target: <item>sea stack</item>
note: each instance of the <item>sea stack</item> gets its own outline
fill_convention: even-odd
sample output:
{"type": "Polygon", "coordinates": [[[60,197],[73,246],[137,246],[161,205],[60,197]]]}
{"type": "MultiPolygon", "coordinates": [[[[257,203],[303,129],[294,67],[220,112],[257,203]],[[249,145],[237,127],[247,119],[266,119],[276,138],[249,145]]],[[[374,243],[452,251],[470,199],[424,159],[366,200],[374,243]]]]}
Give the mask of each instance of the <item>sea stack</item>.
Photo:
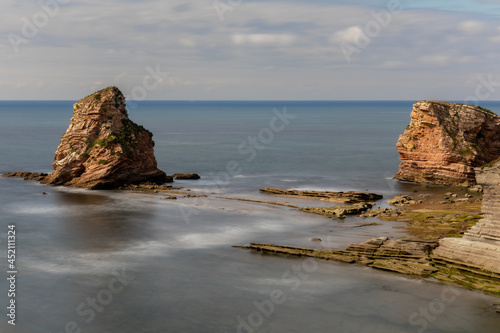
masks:
{"type": "Polygon", "coordinates": [[[63,136],[55,154],[55,160],[53,164],[54,171],[45,178],[42,182],[47,184],[72,186],[93,189],[113,189],[123,185],[150,182],[158,184],[166,182],[168,178],[164,172],[158,169],[153,146],[152,133],[129,119],[125,103],[125,98],[117,87],[108,87],[82,99],[75,104],[73,108],[74,113],[69,127],[63,136]]]}
{"type": "Polygon", "coordinates": [[[401,158],[400,169],[396,175],[396,179],[420,183],[460,186],[468,186],[476,184],[474,168],[487,164],[500,156],[500,117],[487,109],[471,105],[434,101],[422,101],[414,104],[410,123],[404,133],[400,136],[396,146],[401,158]]]}

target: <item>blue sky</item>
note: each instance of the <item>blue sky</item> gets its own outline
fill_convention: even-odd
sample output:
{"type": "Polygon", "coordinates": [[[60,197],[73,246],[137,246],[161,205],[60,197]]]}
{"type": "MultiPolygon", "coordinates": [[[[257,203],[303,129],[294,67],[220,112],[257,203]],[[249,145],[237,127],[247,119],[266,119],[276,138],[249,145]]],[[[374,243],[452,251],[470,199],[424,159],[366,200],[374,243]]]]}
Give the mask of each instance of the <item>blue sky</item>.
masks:
{"type": "Polygon", "coordinates": [[[3,0],[1,4],[0,45],[0,100],[15,99],[23,100],[50,99],[76,100],[107,85],[117,85],[129,98],[159,100],[417,100],[425,99],[462,100],[474,97],[480,100],[500,100],[500,74],[498,63],[500,56],[500,0],[482,0],[432,1],[428,0],[348,1],[313,0],[309,1],[199,0],[195,1],[75,0],[49,0],[33,1],[3,0]],[[149,73],[157,71],[156,80],[149,73]]]}

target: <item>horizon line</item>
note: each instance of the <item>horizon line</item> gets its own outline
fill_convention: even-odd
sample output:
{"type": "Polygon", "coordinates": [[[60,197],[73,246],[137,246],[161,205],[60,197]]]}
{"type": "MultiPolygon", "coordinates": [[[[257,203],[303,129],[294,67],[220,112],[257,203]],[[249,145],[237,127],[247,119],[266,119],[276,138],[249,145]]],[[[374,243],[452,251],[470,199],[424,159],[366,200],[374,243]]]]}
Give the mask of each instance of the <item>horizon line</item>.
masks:
{"type": "MultiPolygon", "coordinates": [[[[207,99],[192,100],[186,99],[181,99],[177,100],[145,100],[141,101],[131,100],[126,100],[126,102],[130,101],[135,103],[152,102],[407,102],[430,101],[437,101],[458,103],[467,104],[460,100],[448,99],[439,100],[435,99],[393,99],[395,100],[387,99],[361,99],[357,100],[353,99],[330,99],[332,100],[324,99],[275,99],[250,100],[242,99],[229,100],[207,99]]],[[[0,100],[0,102],[76,102],[82,99],[75,100],[73,99],[39,99],[27,100],[11,99],[13,100],[6,99],[0,100]]],[[[500,100],[485,100],[483,101],[478,101],[481,103],[500,102],[500,100]]]]}

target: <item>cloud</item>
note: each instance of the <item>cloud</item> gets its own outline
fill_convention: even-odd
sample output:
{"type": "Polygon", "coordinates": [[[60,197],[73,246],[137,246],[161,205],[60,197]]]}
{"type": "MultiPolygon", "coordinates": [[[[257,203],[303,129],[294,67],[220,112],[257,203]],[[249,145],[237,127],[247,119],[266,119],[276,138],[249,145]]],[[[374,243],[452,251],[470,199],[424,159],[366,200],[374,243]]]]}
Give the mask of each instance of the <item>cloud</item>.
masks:
{"type": "MultiPolygon", "coordinates": [[[[425,97],[429,90],[429,82],[448,82],[436,86],[432,92],[447,100],[471,94],[462,90],[470,73],[487,72],[496,67],[500,30],[490,14],[455,10],[450,1],[421,1],[392,16],[390,24],[382,28],[353,59],[352,63],[347,63],[339,47],[341,42],[354,43],[361,36],[367,23],[374,20],[372,12],[386,9],[388,3],[365,0],[339,1],[314,0],[270,1],[265,2],[248,0],[226,12],[222,22],[210,1],[179,0],[159,1],[88,0],[84,2],[72,2],[61,7],[58,13],[16,54],[5,37],[0,45],[2,81],[1,99],[77,99],[105,84],[118,84],[126,89],[142,84],[148,66],[154,68],[159,64],[163,70],[172,72],[172,77],[147,95],[152,99],[408,99],[425,97]],[[44,82],[42,89],[36,89],[40,81],[44,82]]],[[[34,3],[5,0],[0,6],[5,19],[0,29],[0,35],[6,37],[9,32],[22,33],[23,17],[31,18],[41,8],[34,3]]]]}
{"type": "Polygon", "coordinates": [[[353,26],[346,29],[339,31],[335,33],[331,40],[332,43],[342,43],[342,42],[351,44],[355,43],[360,36],[364,34],[363,29],[359,26],[353,26]]]}
{"type": "Polygon", "coordinates": [[[192,47],[196,46],[196,42],[192,39],[188,38],[181,38],[179,41],[180,45],[186,47],[192,47]]]}
{"type": "Polygon", "coordinates": [[[234,34],[232,38],[233,43],[237,45],[244,45],[267,46],[271,46],[282,47],[291,45],[294,42],[295,38],[293,35],[287,34],[234,34]]]}
{"type": "Polygon", "coordinates": [[[485,29],[485,25],[483,22],[468,20],[469,21],[464,21],[459,24],[459,29],[464,32],[468,34],[474,35],[475,34],[479,34],[483,33],[485,29]]]}
{"type": "Polygon", "coordinates": [[[401,61],[396,61],[390,60],[392,61],[387,61],[381,64],[380,66],[381,68],[392,69],[399,69],[409,67],[409,64],[401,61]]]}
{"type": "Polygon", "coordinates": [[[421,57],[418,60],[422,63],[430,65],[443,66],[449,64],[450,62],[451,57],[446,55],[425,55],[421,57]]]}

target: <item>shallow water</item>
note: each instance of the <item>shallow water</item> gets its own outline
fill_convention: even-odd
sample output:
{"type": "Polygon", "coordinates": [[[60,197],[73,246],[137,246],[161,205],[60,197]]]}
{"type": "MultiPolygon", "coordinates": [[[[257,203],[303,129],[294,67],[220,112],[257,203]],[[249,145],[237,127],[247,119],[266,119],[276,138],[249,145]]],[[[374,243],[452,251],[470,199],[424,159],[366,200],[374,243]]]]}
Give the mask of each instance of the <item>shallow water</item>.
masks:
{"type": "MultiPolygon", "coordinates": [[[[265,242],[299,246],[340,248],[376,236],[404,235],[391,221],[379,226],[358,227],[373,220],[349,218],[341,222],[287,208],[258,203],[210,198],[162,200],[162,195],[113,191],[92,191],[44,186],[34,182],[0,178],[0,214],[5,236],[8,224],[15,224],[18,232],[18,316],[16,328],[0,320],[0,332],[64,332],[66,328],[92,333],[117,332],[420,332],[498,332],[499,316],[486,310],[499,298],[357,266],[326,261],[268,256],[230,247],[254,242],[265,242]],[[314,237],[323,238],[321,244],[310,240],[314,237]]],[[[157,103],[130,110],[131,118],[155,133],[156,151],[160,167],[170,172],[199,172],[204,179],[196,182],[180,181],[177,185],[213,192],[220,196],[270,199],[258,193],[258,188],[265,186],[312,189],[366,189],[387,195],[422,188],[397,183],[389,179],[397,168],[397,156],[393,144],[408,121],[411,102],[364,103],[207,103],[193,108],[188,102],[157,103]],[[272,108],[287,104],[290,114],[294,109],[298,117],[283,131],[249,164],[236,147],[250,135],[256,135],[270,120],[272,108]],[[241,161],[242,173],[222,184],[209,175],[223,171],[228,160],[241,161]]],[[[0,106],[1,172],[15,170],[50,171],[50,163],[60,137],[69,122],[71,103],[64,102],[0,106]]],[[[0,294],[3,300],[8,288],[6,279],[0,282],[0,294]]],[[[300,204],[321,204],[304,199],[300,204]]],[[[6,247],[6,235],[0,242],[6,247]]]]}

